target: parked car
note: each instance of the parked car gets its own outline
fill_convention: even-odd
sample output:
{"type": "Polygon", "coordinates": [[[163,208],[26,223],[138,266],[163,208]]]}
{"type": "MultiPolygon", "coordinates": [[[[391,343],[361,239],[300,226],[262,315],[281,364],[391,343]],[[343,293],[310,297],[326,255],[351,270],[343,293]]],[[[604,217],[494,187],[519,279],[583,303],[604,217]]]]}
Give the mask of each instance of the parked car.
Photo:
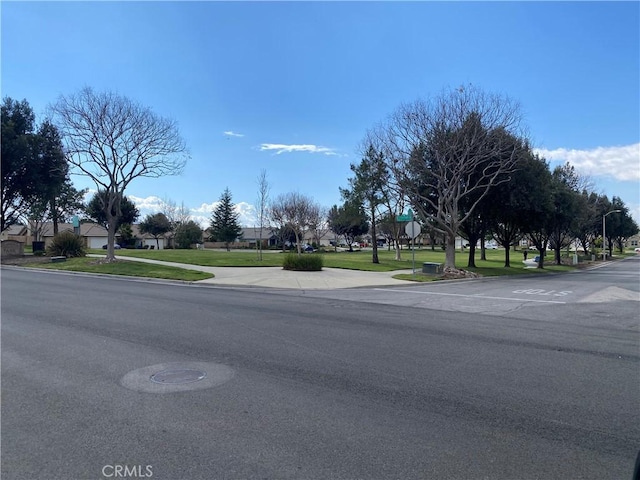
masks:
{"type": "MultiPolygon", "coordinates": [[[[121,246],[118,244],[114,244],[114,249],[121,249],[121,246]]],[[[108,245],[106,244],[102,246],[102,249],[106,250],[108,247],[108,245]]]]}
{"type": "Polygon", "coordinates": [[[305,252],[313,252],[314,250],[314,249],[311,245],[307,244],[303,246],[302,250],[305,252]]]}

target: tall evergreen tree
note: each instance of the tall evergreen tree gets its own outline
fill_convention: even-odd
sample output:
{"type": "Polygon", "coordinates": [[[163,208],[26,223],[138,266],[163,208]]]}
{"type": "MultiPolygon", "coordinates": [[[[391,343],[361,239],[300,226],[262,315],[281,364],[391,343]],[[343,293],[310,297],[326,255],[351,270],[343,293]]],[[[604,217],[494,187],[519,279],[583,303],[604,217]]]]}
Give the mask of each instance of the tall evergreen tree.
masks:
{"type": "Polygon", "coordinates": [[[383,153],[379,151],[371,144],[369,144],[360,163],[351,165],[351,169],[355,176],[349,179],[350,189],[340,190],[344,199],[363,204],[365,207],[370,221],[372,241],[372,263],[379,263],[377,240],[377,229],[378,219],[377,217],[378,207],[383,204],[385,192],[385,184],[388,180],[389,174],[383,153]]]}
{"type": "Polygon", "coordinates": [[[213,241],[224,242],[227,250],[230,251],[230,243],[234,241],[241,236],[242,229],[239,223],[239,214],[235,211],[231,193],[227,187],[221,196],[219,203],[214,210],[210,224],[210,239],[213,241]]]}
{"type": "MultiPolygon", "coordinates": [[[[55,202],[68,178],[68,165],[63,151],[59,130],[48,121],[43,122],[37,130],[35,124],[35,116],[32,109],[26,100],[18,102],[6,96],[1,107],[1,166],[2,178],[0,218],[0,227],[2,231],[35,211],[41,214],[47,209],[47,203],[51,203],[52,212],[56,211],[55,202]]],[[[54,214],[53,220],[57,223],[57,218],[54,214]]]]}

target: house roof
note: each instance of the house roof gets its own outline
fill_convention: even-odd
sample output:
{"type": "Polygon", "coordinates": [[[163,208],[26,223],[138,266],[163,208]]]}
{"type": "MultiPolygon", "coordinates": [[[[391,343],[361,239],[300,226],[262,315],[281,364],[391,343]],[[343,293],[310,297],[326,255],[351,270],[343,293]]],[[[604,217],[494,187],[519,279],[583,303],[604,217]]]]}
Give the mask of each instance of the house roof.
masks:
{"type": "MultiPolygon", "coordinates": [[[[98,224],[90,222],[80,224],[80,235],[86,237],[108,237],[108,230],[98,224]]],[[[139,238],[150,239],[155,238],[151,235],[147,234],[143,234],[140,232],[139,225],[135,224],[131,226],[133,235],[139,238]]],[[[51,222],[47,222],[43,227],[42,232],[42,237],[53,237],[53,225],[51,222]]],[[[74,232],[73,224],[68,223],[58,223],[58,232],[69,231],[74,232]]]]}
{"type": "Polygon", "coordinates": [[[246,227],[241,229],[242,233],[242,238],[245,240],[252,240],[256,239],[261,238],[265,240],[274,237],[273,228],[271,227],[262,228],[262,235],[260,235],[260,227],[246,227]]]}
{"type": "MultiPolygon", "coordinates": [[[[80,223],[80,235],[87,237],[107,237],[109,232],[103,227],[94,223],[80,223]]],[[[42,237],[50,237],[54,236],[53,229],[53,223],[48,222],[43,226],[42,233],[42,237]]],[[[58,223],[58,232],[69,231],[74,232],[73,224],[68,223],[58,223]]]]}
{"type": "Polygon", "coordinates": [[[19,236],[28,234],[27,233],[27,227],[23,225],[19,224],[13,224],[3,231],[2,233],[6,235],[19,236]]]}
{"type": "MultiPolygon", "coordinates": [[[[140,232],[139,224],[132,224],[131,227],[132,232],[135,237],[147,239],[154,239],[156,238],[151,235],[145,232],[144,234],[140,232]]],[[[166,235],[162,235],[157,238],[166,238],[166,235]]]]}

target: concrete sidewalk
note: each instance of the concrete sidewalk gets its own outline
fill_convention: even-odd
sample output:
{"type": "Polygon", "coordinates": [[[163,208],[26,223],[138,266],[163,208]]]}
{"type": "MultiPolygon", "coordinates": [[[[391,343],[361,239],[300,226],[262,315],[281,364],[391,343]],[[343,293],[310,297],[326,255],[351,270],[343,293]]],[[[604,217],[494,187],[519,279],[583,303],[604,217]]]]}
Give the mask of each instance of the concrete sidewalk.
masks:
{"type": "Polygon", "coordinates": [[[316,272],[283,271],[282,267],[213,267],[161,261],[131,257],[115,256],[120,260],[138,261],[212,273],[216,277],[195,283],[202,284],[263,287],[306,290],[317,289],[321,290],[379,286],[410,285],[408,281],[393,279],[394,275],[401,273],[412,273],[412,270],[398,270],[390,272],[368,272],[324,267],[322,271],[316,272]]]}

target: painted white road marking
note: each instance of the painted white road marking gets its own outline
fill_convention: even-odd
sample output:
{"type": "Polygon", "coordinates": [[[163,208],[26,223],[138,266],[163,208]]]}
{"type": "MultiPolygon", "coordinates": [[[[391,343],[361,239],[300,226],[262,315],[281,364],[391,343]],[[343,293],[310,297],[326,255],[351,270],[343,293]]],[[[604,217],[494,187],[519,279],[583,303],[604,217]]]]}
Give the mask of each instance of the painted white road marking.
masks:
{"type": "Polygon", "coordinates": [[[561,291],[549,290],[549,291],[541,289],[523,289],[519,290],[515,290],[511,293],[522,294],[535,295],[552,296],[556,296],[561,297],[573,293],[572,291],[561,291]]]}
{"type": "Polygon", "coordinates": [[[504,297],[500,297],[486,296],[477,294],[473,295],[469,295],[452,293],[437,292],[415,291],[392,289],[388,289],[378,288],[374,290],[381,291],[393,292],[398,293],[399,290],[404,293],[421,294],[431,295],[452,296],[468,298],[483,299],[502,300],[526,302],[546,303],[559,304],[566,304],[567,302],[560,301],[544,300],[539,300],[527,298],[525,299],[504,297]]]}

